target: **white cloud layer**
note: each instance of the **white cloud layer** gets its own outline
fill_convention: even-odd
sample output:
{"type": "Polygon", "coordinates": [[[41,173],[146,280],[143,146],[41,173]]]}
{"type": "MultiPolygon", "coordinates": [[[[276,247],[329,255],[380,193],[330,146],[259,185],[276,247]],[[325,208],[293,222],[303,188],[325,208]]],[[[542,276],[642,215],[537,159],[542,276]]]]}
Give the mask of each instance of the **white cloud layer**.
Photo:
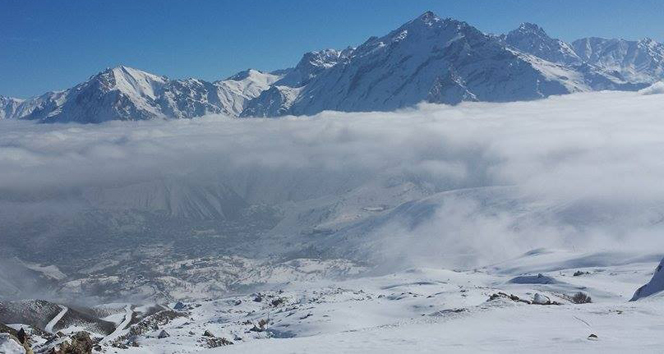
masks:
{"type": "Polygon", "coordinates": [[[51,201],[91,187],[111,188],[164,178],[196,181],[221,181],[250,203],[280,204],[340,194],[377,181],[407,181],[426,187],[431,194],[466,188],[508,186],[510,196],[500,198],[507,203],[515,200],[528,211],[486,207],[481,198],[456,195],[438,203],[433,215],[417,226],[394,225],[403,221],[401,215],[381,224],[380,236],[369,236],[362,244],[370,249],[371,240],[380,239],[376,247],[389,248],[382,254],[389,258],[420,256],[427,260],[441,254],[466,254],[489,261],[496,261],[495,253],[505,255],[539,246],[604,248],[613,245],[642,245],[644,250],[664,246],[660,233],[664,210],[664,95],[641,95],[634,93],[603,92],[568,95],[539,101],[503,104],[469,103],[454,107],[429,105],[393,113],[344,113],[326,112],[310,118],[256,119],[228,119],[221,117],[161,122],[115,122],[99,125],[36,125],[28,122],[0,121],[0,214],[27,217],[26,204],[52,206],[51,201]],[[406,253],[402,242],[412,245],[406,253]]]}

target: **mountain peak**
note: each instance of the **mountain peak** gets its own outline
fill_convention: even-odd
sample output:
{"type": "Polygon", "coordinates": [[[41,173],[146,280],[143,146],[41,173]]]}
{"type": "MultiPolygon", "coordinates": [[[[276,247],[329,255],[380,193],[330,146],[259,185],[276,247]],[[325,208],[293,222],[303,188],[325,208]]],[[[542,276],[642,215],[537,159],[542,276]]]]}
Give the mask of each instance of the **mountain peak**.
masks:
{"type": "Polygon", "coordinates": [[[431,26],[435,23],[441,21],[441,19],[431,11],[427,11],[421,15],[411,22],[422,23],[431,26]]]}
{"type": "Polygon", "coordinates": [[[570,64],[579,63],[580,59],[571,46],[563,41],[550,37],[539,25],[532,23],[524,22],[516,29],[511,31],[502,37],[506,44],[522,52],[527,53],[552,62],[570,64]]]}
{"type": "Polygon", "coordinates": [[[141,70],[127,66],[123,65],[119,65],[119,66],[108,68],[99,74],[98,76],[111,76],[117,79],[122,78],[132,79],[137,80],[149,80],[158,81],[162,82],[166,80],[166,77],[157,75],[141,70]]]}
{"type": "Polygon", "coordinates": [[[296,67],[307,66],[312,65],[318,67],[329,67],[335,65],[338,61],[344,54],[344,51],[340,51],[333,49],[323,49],[325,50],[315,51],[309,52],[304,54],[301,60],[296,67]]]}
{"type": "Polygon", "coordinates": [[[431,11],[427,11],[381,37],[372,37],[359,46],[341,50],[327,49],[305,53],[294,68],[270,72],[248,69],[214,83],[193,79],[173,80],[123,65],[108,68],[73,88],[23,101],[0,97],[0,115],[45,121],[98,122],[115,119],[191,118],[213,113],[222,113],[234,116],[259,116],[315,114],[328,109],[348,111],[392,110],[416,104],[422,101],[453,104],[464,100],[503,101],[538,98],[581,90],[622,88],[635,90],[662,78],[664,69],[664,46],[649,38],[638,41],[593,38],[578,40],[573,45],[551,37],[537,24],[525,22],[507,34],[487,35],[466,22],[450,18],[440,18],[431,11]]]}
{"type": "Polygon", "coordinates": [[[419,20],[424,21],[429,21],[434,20],[439,18],[431,11],[427,11],[418,17],[419,20]]]}
{"type": "Polygon", "coordinates": [[[538,25],[534,23],[528,22],[522,22],[518,28],[518,29],[527,30],[533,30],[538,31],[543,29],[538,25]]]}
{"type": "Polygon", "coordinates": [[[401,36],[404,31],[412,32],[428,32],[429,30],[449,26],[456,27],[458,31],[464,31],[471,30],[479,32],[476,28],[463,21],[457,20],[453,18],[441,18],[432,12],[428,11],[418,17],[406,23],[386,36],[380,38],[376,37],[372,37],[367,40],[368,43],[376,39],[380,39],[392,36],[393,35],[401,36]]]}
{"type": "Polygon", "coordinates": [[[227,78],[226,80],[239,81],[241,81],[253,76],[263,74],[261,71],[251,68],[241,71],[227,78]]]}
{"type": "Polygon", "coordinates": [[[139,70],[128,66],[122,65],[118,65],[113,67],[108,67],[100,73],[110,73],[134,71],[141,71],[139,70]]]}
{"type": "Polygon", "coordinates": [[[292,87],[298,87],[305,84],[322,72],[336,65],[350,56],[353,52],[354,48],[349,47],[343,50],[327,49],[317,51],[313,51],[305,53],[294,69],[287,74],[283,79],[279,81],[279,84],[292,87]]]}
{"type": "Polygon", "coordinates": [[[525,22],[520,24],[518,28],[508,33],[508,37],[510,35],[514,36],[518,34],[523,35],[536,35],[545,38],[550,38],[543,28],[536,24],[528,22],[525,22]]]}
{"type": "Polygon", "coordinates": [[[649,47],[654,47],[660,45],[660,43],[653,39],[649,37],[646,37],[638,41],[640,43],[649,47]]]}

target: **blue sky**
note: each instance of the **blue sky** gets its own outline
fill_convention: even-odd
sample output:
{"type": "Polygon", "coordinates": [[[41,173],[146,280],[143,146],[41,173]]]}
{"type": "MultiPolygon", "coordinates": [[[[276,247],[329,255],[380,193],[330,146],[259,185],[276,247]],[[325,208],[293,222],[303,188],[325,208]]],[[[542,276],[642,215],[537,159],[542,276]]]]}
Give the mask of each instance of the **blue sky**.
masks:
{"type": "Polygon", "coordinates": [[[550,35],[566,40],[589,36],[635,38],[648,37],[664,42],[664,1],[656,0],[460,0],[456,1],[400,0],[344,0],[326,1],[304,0],[161,0],[70,1],[58,0],[0,0],[0,95],[26,97],[69,87],[108,67],[122,64],[174,78],[196,77],[208,80],[222,79],[246,68],[272,70],[295,65],[304,52],[324,48],[341,48],[362,43],[368,36],[384,34],[427,10],[431,10],[442,17],[451,17],[466,21],[486,32],[504,33],[527,21],[540,24],[550,35]]]}

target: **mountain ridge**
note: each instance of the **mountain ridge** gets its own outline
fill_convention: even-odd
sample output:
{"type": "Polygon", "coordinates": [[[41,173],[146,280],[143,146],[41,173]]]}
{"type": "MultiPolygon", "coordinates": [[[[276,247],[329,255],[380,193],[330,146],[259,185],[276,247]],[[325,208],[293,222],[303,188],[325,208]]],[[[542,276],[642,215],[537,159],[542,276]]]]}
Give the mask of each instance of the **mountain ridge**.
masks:
{"type": "Polygon", "coordinates": [[[664,45],[648,38],[636,41],[593,37],[580,39],[570,43],[551,37],[539,25],[524,22],[518,28],[503,35],[486,34],[466,22],[448,18],[443,19],[429,11],[381,37],[370,37],[361,45],[340,50],[327,49],[305,53],[295,67],[269,73],[248,69],[222,80],[211,82],[198,79],[172,79],[125,66],[110,68],[67,90],[50,92],[25,100],[0,96],[0,119],[21,119],[49,122],[99,123],[111,120],[187,119],[210,114],[221,114],[233,117],[270,117],[286,115],[311,115],[326,110],[351,111],[388,111],[415,105],[421,102],[456,104],[465,101],[503,102],[529,100],[582,91],[607,90],[639,90],[664,78],[664,45]]]}

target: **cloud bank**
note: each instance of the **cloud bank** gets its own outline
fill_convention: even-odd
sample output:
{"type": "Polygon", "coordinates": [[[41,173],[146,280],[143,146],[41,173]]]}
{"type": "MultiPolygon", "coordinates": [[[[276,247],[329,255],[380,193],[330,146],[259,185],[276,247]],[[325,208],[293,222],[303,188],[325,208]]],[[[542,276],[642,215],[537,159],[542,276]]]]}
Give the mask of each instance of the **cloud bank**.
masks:
{"type": "MultiPolygon", "coordinates": [[[[285,206],[323,198],[335,198],[368,185],[414,184],[434,199],[417,201],[432,208],[422,215],[402,209],[348,229],[338,239],[322,239],[323,243],[343,248],[340,240],[358,244],[359,249],[393,259],[419,257],[445,263],[452,255],[491,261],[536,247],[578,247],[586,249],[629,246],[646,250],[664,246],[660,225],[664,217],[664,95],[600,92],[553,97],[542,101],[500,104],[466,103],[456,106],[425,105],[393,113],[351,113],[325,112],[313,117],[270,119],[228,119],[217,115],[193,120],[150,122],[114,122],[97,125],[38,125],[27,122],[0,121],[0,213],[6,218],[29,218],[41,209],[52,211],[70,208],[89,189],[115,189],[166,179],[198,185],[221,184],[247,203],[285,206]],[[485,191],[503,187],[499,194],[457,192],[462,190],[485,191]]],[[[467,266],[476,265],[476,261],[463,260],[446,262],[467,266]]]]}

